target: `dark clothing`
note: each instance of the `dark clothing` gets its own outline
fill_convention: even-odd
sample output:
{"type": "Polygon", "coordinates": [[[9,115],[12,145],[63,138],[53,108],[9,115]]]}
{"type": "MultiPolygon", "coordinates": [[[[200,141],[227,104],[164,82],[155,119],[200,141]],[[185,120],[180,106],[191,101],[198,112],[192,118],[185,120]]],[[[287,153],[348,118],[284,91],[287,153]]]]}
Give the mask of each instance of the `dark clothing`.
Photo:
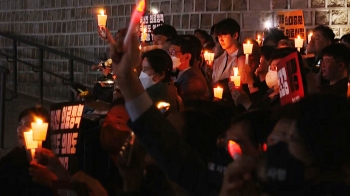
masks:
{"type": "Polygon", "coordinates": [[[332,85],[326,84],[320,86],[320,92],[323,93],[331,94],[342,97],[347,97],[347,93],[348,87],[349,78],[347,77],[345,78],[340,80],[336,83],[332,85]]]}
{"type": "Polygon", "coordinates": [[[197,99],[203,100],[207,100],[209,95],[208,91],[208,87],[205,79],[203,75],[199,69],[197,68],[191,68],[187,70],[176,80],[175,85],[177,88],[178,94],[186,104],[187,101],[199,100],[197,99]]]}
{"type": "Polygon", "coordinates": [[[177,101],[177,96],[178,96],[176,87],[175,86],[172,82],[168,83],[165,83],[159,82],[146,89],[146,91],[154,103],[156,104],[159,102],[166,102],[170,104],[170,107],[166,114],[174,113],[179,111],[179,104],[177,101]]]}
{"type": "Polygon", "coordinates": [[[217,187],[221,187],[222,177],[218,179],[216,186],[212,186],[209,177],[211,172],[208,168],[208,161],[183,140],[179,134],[175,129],[156,108],[157,107],[152,106],[137,119],[133,122],[129,122],[129,126],[134,132],[146,150],[164,171],[170,179],[186,190],[192,195],[217,195],[219,191],[217,187]]]}
{"type": "MultiPolygon", "coordinates": [[[[114,85],[113,84],[106,86],[101,86],[101,84],[100,83],[96,83],[93,88],[93,93],[95,100],[99,100],[104,101],[110,103],[112,102],[113,98],[114,85]]],[[[113,76],[112,74],[108,74],[107,76],[102,75],[102,76],[98,78],[98,81],[113,81],[113,76]]]]}
{"type": "Polygon", "coordinates": [[[23,148],[16,147],[6,155],[0,160],[0,195],[33,196],[48,196],[53,195],[53,191],[49,187],[38,184],[33,182],[32,178],[29,174],[29,162],[27,156],[26,150],[23,148]]]}
{"type": "Polygon", "coordinates": [[[269,88],[266,83],[264,79],[264,81],[260,81],[260,78],[254,74],[253,78],[254,80],[254,87],[259,89],[259,91],[252,93],[251,94],[248,85],[249,84],[242,84],[242,88],[243,90],[249,97],[252,102],[252,103],[256,103],[261,101],[265,95],[269,88]]]}

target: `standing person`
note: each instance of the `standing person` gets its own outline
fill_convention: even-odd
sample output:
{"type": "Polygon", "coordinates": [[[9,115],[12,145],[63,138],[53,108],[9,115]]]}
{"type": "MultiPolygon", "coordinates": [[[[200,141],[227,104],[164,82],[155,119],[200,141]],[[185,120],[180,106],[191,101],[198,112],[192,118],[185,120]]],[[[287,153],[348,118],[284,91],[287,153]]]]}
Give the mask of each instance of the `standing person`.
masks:
{"type": "Polygon", "coordinates": [[[162,46],[164,50],[168,50],[169,48],[169,42],[166,41],[169,40],[174,39],[177,37],[177,33],[176,29],[172,26],[170,25],[164,24],[160,26],[159,26],[153,30],[152,35],[153,33],[153,44],[156,45],[162,45],[162,46]]]}

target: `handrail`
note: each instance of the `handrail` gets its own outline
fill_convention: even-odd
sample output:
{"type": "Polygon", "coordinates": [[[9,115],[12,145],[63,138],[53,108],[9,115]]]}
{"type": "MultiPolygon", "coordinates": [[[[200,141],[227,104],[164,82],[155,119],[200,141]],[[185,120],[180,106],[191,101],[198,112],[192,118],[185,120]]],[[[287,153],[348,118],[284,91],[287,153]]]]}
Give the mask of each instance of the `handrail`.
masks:
{"type": "MultiPolygon", "coordinates": [[[[74,62],[78,62],[90,66],[94,64],[94,62],[60,51],[28,40],[18,35],[8,32],[0,32],[0,36],[10,39],[14,42],[12,46],[13,50],[13,54],[7,54],[0,51],[0,55],[5,56],[8,62],[12,62],[13,74],[13,90],[14,96],[11,97],[17,96],[17,84],[18,78],[17,73],[18,71],[17,66],[19,62],[27,66],[31,67],[34,72],[38,72],[39,76],[39,95],[40,103],[43,104],[43,99],[44,73],[57,77],[62,79],[63,84],[73,84],[71,83],[80,84],[74,81],[74,62]],[[51,71],[44,69],[44,52],[48,52],[68,59],[68,65],[69,77],[65,77],[51,71]],[[31,63],[18,59],[18,52],[17,48],[19,42],[36,48],[39,50],[38,61],[38,66],[31,63]]],[[[1,81],[0,86],[0,149],[4,147],[4,120],[5,106],[6,78],[6,74],[9,73],[9,70],[5,68],[0,66],[0,77],[1,81]]],[[[76,95],[71,92],[71,100],[73,101],[76,95]]]]}
{"type": "Polygon", "coordinates": [[[16,35],[13,35],[13,33],[5,32],[0,32],[0,36],[6,37],[16,41],[19,42],[32,46],[57,55],[64,57],[68,59],[72,59],[74,61],[82,63],[87,65],[91,65],[95,63],[79,57],[77,57],[75,56],[58,50],[42,45],[25,39],[20,36],[16,35]]]}

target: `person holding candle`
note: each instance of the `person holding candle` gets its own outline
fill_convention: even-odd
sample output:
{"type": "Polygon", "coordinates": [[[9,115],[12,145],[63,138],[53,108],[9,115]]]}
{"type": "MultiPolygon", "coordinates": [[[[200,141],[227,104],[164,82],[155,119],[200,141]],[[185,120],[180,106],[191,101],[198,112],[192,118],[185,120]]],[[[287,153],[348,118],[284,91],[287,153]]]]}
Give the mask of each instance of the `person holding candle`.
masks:
{"type": "MultiPolygon", "coordinates": [[[[32,107],[24,110],[19,114],[18,121],[17,133],[18,145],[10,151],[10,152],[0,159],[0,195],[7,195],[10,193],[14,195],[23,195],[23,193],[27,193],[30,195],[39,195],[37,196],[53,195],[53,193],[48,186],[40,184],[33,182],[32,177],[29,172],[28,168],[30,167],[29,158],[31,156],[30,152],[26,150],[24,137],[23,133],[31,130],[31,123],[35,121],[36,118],[41,118],[44,122],[48,122],[49,118],[49,114],[47,110],[41,107],[32,107]]],[[[58,179],[51,171],[45,170],[45,175],[49,177],[45,180],[52,179],[58,179]]]]}

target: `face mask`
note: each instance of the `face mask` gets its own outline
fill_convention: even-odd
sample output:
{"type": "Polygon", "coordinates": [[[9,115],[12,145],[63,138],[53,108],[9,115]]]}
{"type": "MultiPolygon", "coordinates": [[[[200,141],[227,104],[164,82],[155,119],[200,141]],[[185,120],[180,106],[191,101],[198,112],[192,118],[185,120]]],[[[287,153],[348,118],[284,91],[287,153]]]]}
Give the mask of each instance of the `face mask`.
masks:
{"type": "Polygon", "coordinates": [[[146,89],[157,83],[158,82],[154,82],[152,78],[153,78],[153,76],[149,76],[145,73],[142,71],[139,77],[140,80],[144,88],[145,89],[146,89]]]}
{"type": "Polygon", "coordinates": [[[268,73],[266,75],[265,80],[268,87],[271,88],[278,86],[278,78],[277,71],[273,71],[269,69],[268,73]]]}
{"type": "Polygon", "coordinates": [[[177,68],[181,65],[181,62],[179,58],[177,57],[172,56],[171,58],[173,63],[173,70],[177,68]]]}
{"type": "Polygon", "coordinates": [[[292,190],[296,190],[301,189],[304,182],[304,169],[305,167],[303,163],[290,154],[288,146],[286,142],[280,142],[268,148],[266,154],[266,173],[268,181],[267,183],[268,189],[271,189],[271,191],[276,193],[279,191],[285,191],[289,189],[292,190]]]}

